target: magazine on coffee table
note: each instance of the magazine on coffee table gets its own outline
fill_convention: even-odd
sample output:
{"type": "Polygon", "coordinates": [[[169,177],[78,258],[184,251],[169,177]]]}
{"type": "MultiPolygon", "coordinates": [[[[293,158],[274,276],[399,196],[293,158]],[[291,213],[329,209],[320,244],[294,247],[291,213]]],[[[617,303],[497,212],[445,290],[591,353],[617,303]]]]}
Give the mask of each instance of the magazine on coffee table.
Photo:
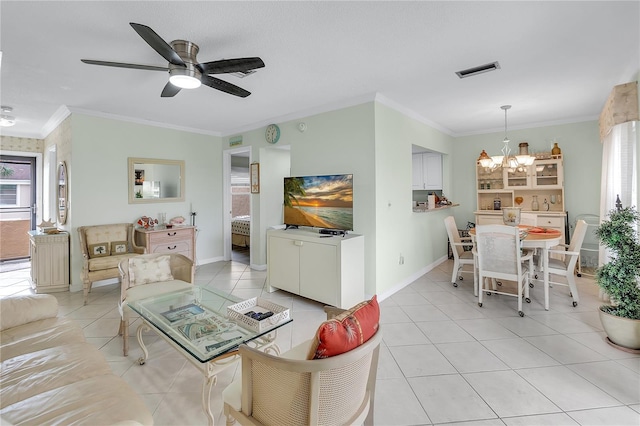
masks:
{"type": "Polygon", "coordinates": [[[195,304],[192,303],[187,305],[183,306],[161,313],[166,319],[172,323],[182,320],[194,317],[205,312],[203,308],[195,304]]]}
{"type": "Polygon", "coordinates": [[[219,334],[230,330],[236,326],[234,323],[221,321],[220,319],[210,316],[211,317],[196,318],[178,326],[177,329],[187,338],[191,341],[197,341],[206,338],[215,336],[219,334]]]}

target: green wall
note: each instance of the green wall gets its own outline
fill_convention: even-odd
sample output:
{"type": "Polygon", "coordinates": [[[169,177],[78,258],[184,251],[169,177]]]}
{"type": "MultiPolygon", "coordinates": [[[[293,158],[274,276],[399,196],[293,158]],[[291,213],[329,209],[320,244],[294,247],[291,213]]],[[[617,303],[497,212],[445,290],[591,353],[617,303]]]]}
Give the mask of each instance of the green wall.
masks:
{"type": "Polygon", "coordinates": [[[457,208],[431,212],[415,213],[412,208],[412,145],[417,145],[443,154],[443,192],[457,203],[457,195],[452,186],[452,162],[453,138],[394,109],[380,103],[375,103],[375,209],[376,213],[375,240],[375,261],[377,272],[377,292],[383,299],[426,272],[447,256],[447,237],[443,222],[445,217],[452,214],[457,208]]]}
{"type": "Polygon", "coordinates": [[[69,167],[70,215],[71,243],[71,273],[72,291],[82,290],[81,270],[82,262],[77,232],[78,226],[111,223],[132,223],[139,217],[144,215],[155,217],[161,212],[167,213],[167,219],[180,215],[189,220],[190,202],[197,213],[198,232],[196,246],[197,262],[205,263],[222,258],[222,186],[220,138],[204,135],[78,114],[72,114],[71,119],[71,163],[69,167]],[[143,204],[128,204],[128,157],[135,157],[185,160],[186,193],[184,202],[143,204]]]}

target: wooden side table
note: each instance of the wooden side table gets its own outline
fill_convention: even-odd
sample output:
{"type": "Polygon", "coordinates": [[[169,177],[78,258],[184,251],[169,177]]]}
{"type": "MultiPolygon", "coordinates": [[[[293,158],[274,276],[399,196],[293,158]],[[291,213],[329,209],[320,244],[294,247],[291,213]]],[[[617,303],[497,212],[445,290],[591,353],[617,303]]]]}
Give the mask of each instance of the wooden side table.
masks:
{"type": "Polygon", "coordinates": [[[48,234],[37,231],[29,231],[31,263],[31,283],[32,287],[36,293],[44,293],[68,291],[70,283],[69,280],[69,233],[65,232],[61,232],[57,234],[48,234]]]}

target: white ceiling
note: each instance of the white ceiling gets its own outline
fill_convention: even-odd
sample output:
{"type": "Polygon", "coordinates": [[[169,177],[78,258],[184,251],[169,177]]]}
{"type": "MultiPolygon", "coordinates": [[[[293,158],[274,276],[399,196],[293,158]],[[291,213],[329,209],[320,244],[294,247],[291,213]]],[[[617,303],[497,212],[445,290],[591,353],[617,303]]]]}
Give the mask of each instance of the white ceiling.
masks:
{"type": "Polygon", "coordinates": [[[188,1],[138,2],[0,1],[1,103],[13,107],[18,124],[1,130],[4,135],[42,138],[65,105],[72,111],[127,118],[219,135],[227,135],[285,120],[378,98],[454,136],[502,130],[505,118],[499,106],[510,103],[509,128],[596,119],[613,85],[633,80],[640,69],[640,1],[496,2],[475,1],[355,2],[240,2],[188,1]],[[85,65],[80,58],[166,66],[166,61],[140,38],[128,22],[147,24],[165,40],[186,39],[200,45],[199,62],[259,55],[267,66],[243,80],[233,76],[221,77],[252,92],[248,98],[239,98],[203,86],[194,90],[183,90],[173,98],[159,97],[168,77],[166,73],[85,65]],[[499,60],[502,69],[461,80],[453,72],[499,60]]]}

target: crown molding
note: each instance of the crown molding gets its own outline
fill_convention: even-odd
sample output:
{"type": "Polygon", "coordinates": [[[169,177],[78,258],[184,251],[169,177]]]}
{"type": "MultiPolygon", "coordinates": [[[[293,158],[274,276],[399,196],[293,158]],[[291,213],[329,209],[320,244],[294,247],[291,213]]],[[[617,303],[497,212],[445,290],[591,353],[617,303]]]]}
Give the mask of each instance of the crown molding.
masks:
{"type": "MultiPolygon", "coordinates": [[[[514,126],[509,125],[509,131],[514,130],[523,130],[537,128],[556,126],[562,125],[579,123],[591,121],[596,121],[600,118],[597,116],[584,116],[563,120],[528,123],[522,125],[514,126]]],[[[478,131],[461,133],[453,135],[455,137],[462,137],[480,135],[495,133],[504,133],[504,126],[499,128],[479,130],[478,131]]]]}
{"type": "Polygon", "coordinates": [[[370,93],[365,95],[353,98],[338,101],[298,111],[280,116],[268,118],[269,119],[243,126],[222,134],[223,137],[239,134],[257,129],[273,123],[279,123],[291,121],[341,109],[359,105],[374,101],[376,97],[376,93],[370,93]]]}
{"type": "Polygon", "coordinates": [[[399,112],[403,114],[435,129],[450,136],[454,137],[455,135],[451,130],[436,123],[427,119],[411,109],[406,107],[399,103],[377,92],[375,99],[378,102],[399,112]]]}
{"type": "Polygon", "coordinates": [[[200,129],[183,126],[178,126],[160,122],[129,117],[116,114],[102,112],[73,107],[69,107],[71,113],[84,115],[101,118],[110,119],[127,122],[144,125],[169,129],[193,133],[219,137],[222,136],[220,132],[213,132],[200,129]]]}
{"type": "Polygon", "coordinates": [[[56,111],[49,119],[41,129],[41,139],[44,139],[64,121],[68,117],[72,114],[70,110],[66,105],[61,105],[56,111]]]}

